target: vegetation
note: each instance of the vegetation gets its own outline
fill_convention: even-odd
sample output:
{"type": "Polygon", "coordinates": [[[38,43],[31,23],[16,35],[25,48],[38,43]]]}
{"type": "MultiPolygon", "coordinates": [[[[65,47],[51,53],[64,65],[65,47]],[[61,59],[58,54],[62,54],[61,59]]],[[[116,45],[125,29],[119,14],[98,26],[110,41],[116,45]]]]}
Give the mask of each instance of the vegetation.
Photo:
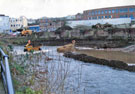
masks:
{"type": "Polygon", "coordinates": [[[11,59],[10,62],[10,67],[12,72],[13,81],[15,88],[16,94],[49,94],[53,93],[58,94],[64,94],[66,91],[65,86],[66,80],[69,74],[69,67],[70,67],[69,63],[61,63],[65,61],[63,61],[59,58],[57,63],[53,62],[52,63],[50,62],[49,64],[48,57],[44,52],[35,54],[32,52],[28,54],[24,54],[18,55],[17,52],[11,53],[9,51],[8,55],[9,55],[11,59]],[[38,65],[42,62],[43,65],[44,63],[44,66],[40,66],[38,65]],[[39,69],[41,70],[36,70],[39,69]]]}

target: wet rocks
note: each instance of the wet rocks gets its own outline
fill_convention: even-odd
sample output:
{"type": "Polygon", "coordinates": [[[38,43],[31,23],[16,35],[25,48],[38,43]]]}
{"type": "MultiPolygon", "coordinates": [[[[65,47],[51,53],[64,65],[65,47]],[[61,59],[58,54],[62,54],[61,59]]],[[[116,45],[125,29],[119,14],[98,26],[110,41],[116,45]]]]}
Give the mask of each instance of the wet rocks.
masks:
{"type": "Polygon", "coordinates": [[[122,69],[135,72],[135,66],[128,66],[128,64],[122,61],[112,60],[108,60],[96,58],[97,57],[88,56],[84,54],[79,54],[68,52],[63,54],[65,55],[64,56],[69,58],[73,58],[73,59],[82,61],[87,63],[91,63],[103,65],[109,66],[115,68],[122,69]]]}

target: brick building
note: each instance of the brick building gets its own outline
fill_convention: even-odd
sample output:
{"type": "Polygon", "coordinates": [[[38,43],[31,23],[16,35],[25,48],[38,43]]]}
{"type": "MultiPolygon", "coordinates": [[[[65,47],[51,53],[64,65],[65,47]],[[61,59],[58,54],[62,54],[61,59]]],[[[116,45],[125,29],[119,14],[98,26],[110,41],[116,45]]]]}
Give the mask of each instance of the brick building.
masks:
{"type": "MultiPolygon", "coordinates": [[[[83,16],[82,19],[79,20],[87,20],[100,19],[104,19],[119,18],[128,18],[135,19],[135,5],[131,5],[129,6],[125,6],[113,7],[103,8],[97,9],[87,10],[83,11],[83,15],[82,13],[83,16]]],[[[76,14],[76,19],[78,19],[77,16],[76,14]]]]}
{"type": "Polygon", "coordinates": [[[39,24],[41,32],[42,31],[54,31],[58,28],[63,26],[64,22],[59,20],[48,18],[44,18],[40,19],[40,24],[39,24]]]}

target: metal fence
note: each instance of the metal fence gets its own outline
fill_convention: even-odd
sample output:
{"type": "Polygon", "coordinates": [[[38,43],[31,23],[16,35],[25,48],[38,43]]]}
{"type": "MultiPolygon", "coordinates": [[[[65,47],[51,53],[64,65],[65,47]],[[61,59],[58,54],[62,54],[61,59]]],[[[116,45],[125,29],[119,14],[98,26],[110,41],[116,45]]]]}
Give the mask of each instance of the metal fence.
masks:
{"type": "Polygon", "coordinates": [[[12,80],[12,79],[9,66],[8,57],[0,47],[0,60],[1,70],[1,74],[4,87],[5,91],[6,94],[15,94],[14,91],[12,80]]]}

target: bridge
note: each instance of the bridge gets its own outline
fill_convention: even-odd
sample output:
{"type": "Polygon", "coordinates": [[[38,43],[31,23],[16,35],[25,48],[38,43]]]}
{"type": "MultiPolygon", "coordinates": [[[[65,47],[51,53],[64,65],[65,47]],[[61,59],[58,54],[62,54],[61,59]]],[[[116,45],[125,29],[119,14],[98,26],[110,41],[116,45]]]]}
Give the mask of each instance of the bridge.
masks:
{"type": "Polygon", "coordinates": [[[0,78],[0,94],[15,94],[12,81],[10,70],[9,66],[8,57],[0,47],[0,75],[1,73],[0,78]]]}

